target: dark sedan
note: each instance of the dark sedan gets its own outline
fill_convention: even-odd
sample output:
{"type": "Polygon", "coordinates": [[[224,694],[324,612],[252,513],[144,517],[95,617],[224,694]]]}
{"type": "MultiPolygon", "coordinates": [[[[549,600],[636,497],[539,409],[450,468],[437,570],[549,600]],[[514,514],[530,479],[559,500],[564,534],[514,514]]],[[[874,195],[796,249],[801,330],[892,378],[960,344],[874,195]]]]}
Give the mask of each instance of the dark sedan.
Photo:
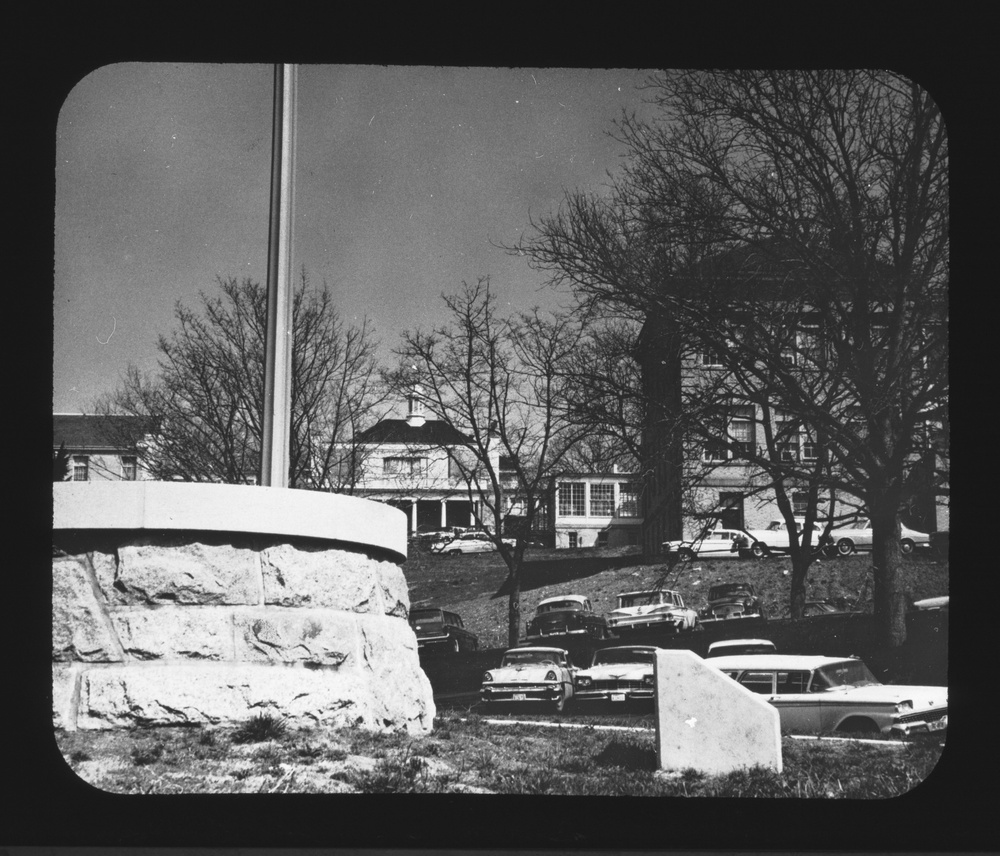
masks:
{"type": "Polygon", "coordinates": [[[415,633],[419,650],[430,650],[455,653],[478,650],[478,636],[465,628],[461,617],[456,613],[437,608],[410,609],[409,622],[415,633]]]}
{"type": "Polygon", "coordinates": [[[535,615],[527,624],[526,640],[537,641],[551,636],[574,635],[584,635],[603,640],[609,635],[606,619],[595,613],[588,598],[580,595],[571,594],[546,598],[539,602],[535,615]]]}

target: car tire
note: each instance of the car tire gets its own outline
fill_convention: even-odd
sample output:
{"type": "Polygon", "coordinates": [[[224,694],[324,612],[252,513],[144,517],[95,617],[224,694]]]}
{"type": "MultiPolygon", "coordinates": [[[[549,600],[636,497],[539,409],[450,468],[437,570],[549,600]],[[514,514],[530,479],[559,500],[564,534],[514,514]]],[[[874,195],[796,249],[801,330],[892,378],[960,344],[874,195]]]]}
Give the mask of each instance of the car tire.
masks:
{"type": "Polygon", "coordinates": [[[754,558],[761,559],[765,558],[770,555],[770,552],[765,544],[758,541],[751,546],[750,551],[751,554],[754,558]]]}
{"type": "Polygon", "coordinates": [[[900,551],[902,555],[911,555],[915,549],[915,543],[909,539],[903,539],[900,543],[900,551]]]}
{"type": "Polygon", "coordinates": [[[449,556],[453,556],[451,557],[457,556],[461,554],[461,550],[455,549],[447,551],[446,555],[449,556]]]}
{"type": "Polygon", "coordinates": [[[695,555],[694,551],[689,548],[682,548],[678,551],[678,555],[681,560],[690,561],[694,559],[695,555]]]}
{"type": "Polygon", "coordinates": [[[552,703],[552,708],[556,714],[562,714],[565,710],[567,702],[567,696],[564,694],[552,703]]]}
{"type": "Polygon", "coordinates": [[[855,552],[855,544],[850,538],[842,538],[837,541],[836,547],[838,555],[843,556],[849,556],[855,552]]]}

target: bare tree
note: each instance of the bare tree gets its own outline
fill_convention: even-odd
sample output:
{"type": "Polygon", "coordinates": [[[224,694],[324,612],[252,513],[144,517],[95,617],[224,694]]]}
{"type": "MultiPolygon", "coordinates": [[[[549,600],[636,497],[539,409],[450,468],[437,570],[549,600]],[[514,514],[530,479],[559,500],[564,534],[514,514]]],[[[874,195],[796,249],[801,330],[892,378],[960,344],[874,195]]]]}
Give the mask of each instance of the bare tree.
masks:
{"type": "Polygon", "coordinates": [[[755,461],[774,483],[783,513],[782,486],[787,480],[860,497],[874,526],[874,605],[884,643],[898,644],[905,636],[904,605],[895,584],[899,562],[899,513],[906,506],[922,430],[947,411],[948,161],[947,134],[937,105],[918,85],[890,73],[862,71],[768,72],[666,72],[650,79],[651,99],[663,109],[659,119],[647,123],[625,115],[617,129],[631,156],[610,197],[571,195],[561,211],[536,223],[537,237],[518,248],[584,298],[638,311],[656,342],[646,352],[657,360],[655,377],[644,371],[647,429],[659,430],[665,475],[679,485],[685,440],[702,411],[682,389],[685,355],[698,348],[726,354],[721,406],[750,401],[762,409],[765,431],[772,430],[776,410],[790,431],[810,431],[821,454],[809,467],[782,457],[783,436],[772,434],[755,461]]]}
{"type": "Polygon", "coordinates": [[[431,332],[407,331],[397,352],[403,368],[393,377],[396,388],[405,389],[418,379],[428,411],[466,438],[464,444],[444,448],[469,489],[478,524],[487,532],[508,567],[508,643],[515,646],[520,632],[520,592],[526,533],[532,528],[553,477],[558,473],[568,453],[585,431],[564,419],[567,407],[566,368],[583,336],[580,322],[570,317],[548,317],[537,311],[501,318],[488,278],[481,278],[473,285],[465,283],[458,294],[443,296],[450,321],[431,332]],[[512,511],[505,497],[517,497],[522,527],[517,530],[514,547],[504,540],[504,521],[512,511]],[[509,468],[501,474],[500,457],[509,468]]]}
{"type": "MultiPolygon", "coordinates": [[[[861,71],[741,72],[673,72],[654,78],[654,97],[672,123],[654,126],[627,119],[620,128],[636,154],[632,186],[643,195],[647,225],[668,241],[687,235],[687,223],[699,222],[715,248],[750,247],[737,270],[730,270],[710,292],[731,291],[730,310],[709,332],[741,357],[741,366],[761,366],[775,404],[815,433],[831,463],[824,483],[862,498],[873,523],[874,605],[884,643],[899,644],[905,637],[904,607],[896,582],[899,560],[899,515],[907,500],[907,474],[915,460],[915,437],[929,412],[947,406],[948,136],[938,106],[919,85],[890,73],[861,71]],[[785,355],[797,342],[802,343],[791,361],[785,355]]],[[[691,278],[704,288],[713,274],[708,265],[708,275],[691,278]]]]}
{"type": "MultiPolygon", "coordinates": [[[[101,397],[94,409],[99,414],[155,417],[159,428],[148,443],[139,438],[118,437],[132,447],[138,443],[141,462],[155,479],[241,483],[255,480],[259,474],[263,416],[266,289],[250,280],[218,279],[221,297],[202,295],[199,310],[176,304],[177,329],[169,336],[159,336],[159,370],[146,375],[130,364],[116,390],[101,397]]],[[[375,410],[386,398],[375,353],[377,345],[366,320],[358,326],[346,325],[339,317],[327,288],[312,288],[304,269],[293,299],[293,353],[289,487],[350,493],[360,461],[351,439],[376,416],[375,410]]],[[[120,431],[127,422],[107,420],[108,431],[120,431]]]]}

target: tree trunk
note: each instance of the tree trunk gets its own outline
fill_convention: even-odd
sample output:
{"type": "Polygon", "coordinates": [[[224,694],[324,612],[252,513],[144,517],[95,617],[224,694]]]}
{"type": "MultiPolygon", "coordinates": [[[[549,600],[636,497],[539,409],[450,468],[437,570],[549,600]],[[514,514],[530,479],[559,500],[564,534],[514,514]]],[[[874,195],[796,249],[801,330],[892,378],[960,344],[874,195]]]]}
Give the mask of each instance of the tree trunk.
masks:
{"type": "Polygon", "coordinates": [[[811,562],[808,557],[799,555],[792,555],[792,564],[790,594],[790,613],[792,619],[802,619],[806,598],[806,578],[811,562]]]}
{"type": "Polygon", "coordinates": [[[521,613],[520,608],[520,581],[519,566],[515,565],[509,568],[510,583],[511,581],[508,603],[508,647],[516,647],[520,634],[521,613]]]}
{"type": "Polygon", "coordinates": [[[897,502],[892,501],[879,508],[870,508],[873,531],[872,559],[873,569],[873,602],[877,640],[880,645],[891,648],[901,646],[906,640],[906,626],[905,622],[906,606],[903,593],[898,591],[898,572],[901,565],[900,534],[897,502]]]}

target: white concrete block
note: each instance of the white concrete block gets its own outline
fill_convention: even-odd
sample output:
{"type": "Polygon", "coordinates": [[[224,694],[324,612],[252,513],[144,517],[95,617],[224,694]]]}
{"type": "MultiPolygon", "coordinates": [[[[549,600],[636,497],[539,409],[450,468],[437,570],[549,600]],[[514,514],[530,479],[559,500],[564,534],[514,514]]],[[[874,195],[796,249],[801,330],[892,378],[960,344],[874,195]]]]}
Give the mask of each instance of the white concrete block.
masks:
{"type": "Polygon", "coordinates": [[[660,770],[678,771],[691,768],[710,775],[719,775],[758,765],[782,772],[780,718],[777,709],[762,698],[737,683],[689,650],[658,650],[655,659],[655,694],[657,757],[660,770]]]}

